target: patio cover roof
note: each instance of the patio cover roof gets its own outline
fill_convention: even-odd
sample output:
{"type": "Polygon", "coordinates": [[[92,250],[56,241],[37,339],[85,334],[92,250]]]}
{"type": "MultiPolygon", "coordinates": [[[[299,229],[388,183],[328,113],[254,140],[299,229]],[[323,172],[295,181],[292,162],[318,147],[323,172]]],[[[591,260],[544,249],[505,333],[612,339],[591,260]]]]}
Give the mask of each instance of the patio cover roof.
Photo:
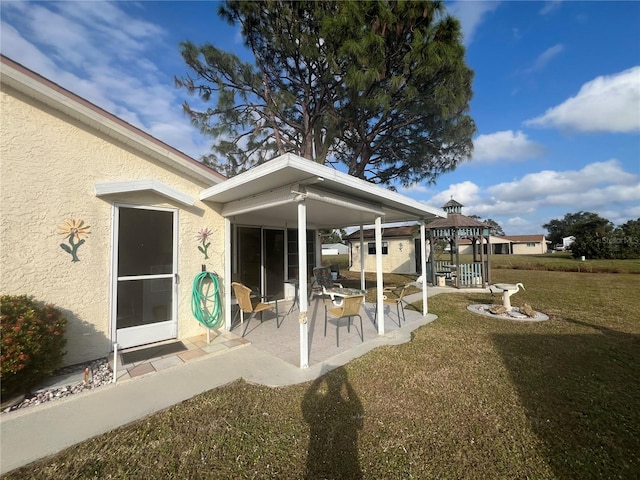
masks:
{"type": "MultiPolygon", "coordinates": [[[[376,264],[377,308],[383,312],[383,287],[381,243],[381,223],[412,221],[426,221],[444,217],[444,212],[357,178],[292,154],[286,154],[200,192],[200,199],[217,205],[221,214],[225,219],[225,243],[229,243],[231,238],[231,223],[258,226],[289,227],[298,229],[298,288],[300,292],[307,292],[309,274],[305,260],[307,255],[306,242],[308,228],[322,228],[331,229],[376,223],[376,264]]],[[[300,368],[308,368],[309,349],[307,302],[299,302],[300,342],[300,368]]],[[[225,322],[227,329],[231,329],[231,249],[225,249],[225,322]]],[[[427,315],[427,292],[423,288],[423,312],[427,315]]],[[[378,321],[378,332],[384,334],[384,315],[378,321]]],[[[424,222],[421,227],[421,237],[424,250],[425,231],[424,222]]],[[[364,289],[364,271],[361,270],[362,289],[364,289]]],[[[423,272],[426,269],[423,255],[423,272]]]]}
{"type": "Polygon", "coordinates": [[[431,207],[402,195],[317,163],[292,154],[285,154],[203,191],[200,195],[201,200],[220,204],[222,215],[237,223],[280,226],[284,225],[297,226],[297,202],[304,198],[306,204],[309,226],[317,228],[340,228],[374,223],[376,217],[381,216],[384,223],[388,223],[445,218],[445,213],[440,209],[431,207]]]}

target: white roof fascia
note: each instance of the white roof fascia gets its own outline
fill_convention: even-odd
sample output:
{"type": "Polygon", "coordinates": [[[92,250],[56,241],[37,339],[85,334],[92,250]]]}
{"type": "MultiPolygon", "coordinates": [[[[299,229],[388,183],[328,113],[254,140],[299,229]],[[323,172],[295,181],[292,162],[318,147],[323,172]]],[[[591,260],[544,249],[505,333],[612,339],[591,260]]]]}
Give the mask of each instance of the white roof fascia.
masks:
{"type": "Polygon", "coordinates": [[[202,191],[200,194],[200,200],[204,201],[209,200],[212,196],[231,191],[247,183],[255,181],[268,174],[277,172],[279,170],[284,166],[280,160],[290,155],[291,154],[285,154],[285,156],[272,160],[266,162],[258,166],[252,168],[240,174],[230,178],[220,183],[202,191]]]}
{"type": "MultiPolygon", "coordinates": [[[[18,70],[3,61],[0,71],[2,83],[6,84],[17,90],[98,130],[117,140],[130,146],[143,153],[204,183],[219,183],[225,180],[223,176],[206,170],[206,167],[193,164],[196,160],[181,152],[188,160],[180,155],[169,146],[151,136],[157,143],[135,132],[137,130],[143,131],[129,124],[129,128],[109,118],[100,112],[80,103],[62,91],[68,92],[70,95],[77,96],[61,87],[57,90],[43,83],[37,79],[18,70]]],[[[109,115],[106,111],[96,106],[95,108],[103,111],[109,115]]]]}
{"type": "Polygon", "coordinates": [[[200,199],[205,200],[217,201],[211,197],[240,188],[243,184],[253,182],[266,175],[275,173],[288,166],[303,172],[311,178],[330,180],[334,181],[358,192],[372,194],[379,198],[379,203],[387,208],[400,212],[404,212],[415,219],[417,215],[416,209],[428,217],[437,216],[446,219],[446,213],[440,209],[434,208],[387,189],[378,186],[366,181],[314,162],[302,158],[291,153],[287,153],[277,158],[264,163],[201,192],[200,199]],[[392,201],[396,206],[388,205],[392,201]]]}
{"type": "Polygon", "coordinates": [[[151,191],[182,204],[192,207],[195,203],[195,199],[189,195],[154,179],[143,179],[141,180],[109,182],[95,183],[96,196],[98,197],[116,194],[146,191],[151,191]]]}

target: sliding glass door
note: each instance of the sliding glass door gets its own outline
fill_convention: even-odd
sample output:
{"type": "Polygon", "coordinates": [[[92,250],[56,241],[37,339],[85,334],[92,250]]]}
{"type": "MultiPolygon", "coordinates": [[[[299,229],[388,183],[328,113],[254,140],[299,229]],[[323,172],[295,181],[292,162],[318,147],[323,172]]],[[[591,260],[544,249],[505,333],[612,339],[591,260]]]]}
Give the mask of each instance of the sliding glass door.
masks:
{"type": "Polygon", "coordinates": [[[236,230],[237,248],[237,265],[235,278],[240,282],[253,289],[273,298],[283,298],[284,292],[285,268],[285,231],[281,229],[269,229],[257,227],[249,227],[239,226],[236,230]]]}

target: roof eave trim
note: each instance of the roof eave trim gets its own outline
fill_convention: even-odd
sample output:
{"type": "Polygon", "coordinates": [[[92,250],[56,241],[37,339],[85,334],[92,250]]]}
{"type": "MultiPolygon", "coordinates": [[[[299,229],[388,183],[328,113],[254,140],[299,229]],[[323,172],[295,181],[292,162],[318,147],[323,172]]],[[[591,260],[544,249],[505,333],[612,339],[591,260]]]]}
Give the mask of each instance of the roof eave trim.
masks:
{"type": "Polygon", "coordinates": [[[320,178],[335,181],[359,192],[368,192],[395,203],[396,207],[389,206],[385,207],[408,215],[413,218],[427,218],[432,217],[446,218],[446,214],[442,210],[431,207],[422,202],[411,199],[398,193],[367,182],[361,179],[308,160],[293,154],[288,153],[264,163],[201,192],[200,200],[217,202],[212,197],[218,194],[227,192],[247,182],[253,182],[266,175],[274,173],[288,166],[309,174],[310,178],[320,178]],[[401,205],[406,208],[398,207],[401,205]]]}
{"type": "Polygon", "coordinates": [[[192,206],[196,203],[193,197],[170,186],[154,179],[144,179],[140,180],[95,183],[96,196],[99,197],[117,194],[122,194],[145,191],[150,191],[181,204],[188,206],[192,206]]]}

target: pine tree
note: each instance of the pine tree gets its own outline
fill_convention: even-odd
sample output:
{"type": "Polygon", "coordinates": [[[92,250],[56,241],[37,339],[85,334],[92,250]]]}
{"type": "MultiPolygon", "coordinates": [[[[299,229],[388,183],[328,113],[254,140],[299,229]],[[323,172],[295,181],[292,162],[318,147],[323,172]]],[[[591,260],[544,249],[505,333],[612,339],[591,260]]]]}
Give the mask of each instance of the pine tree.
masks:
{"type": "Polygon", "coordinates": [[[215,139],[213,153],[203,160],[229,175],[239,173],[276,155],[289,152],[346,170],[351,175],[384,185],[432,182],[439,174],[452,170],[471,154],[475,124],[468,114],[473,74],[465,63],[459,21],[446,15],[443,1],[289,1],[247,2],[233,0],[221,6],[218,13],[232,25],[239,25],[247,47],[254,54],[254,63],[243,62],[236,56],[209,44],[198,47],[189,41],[181,44],[182,56],[194,75],[176,79],[176,83],[207,102],[216,101],[215,107],[199,112],[185,102],[184,107],[195,126],[215,139]]]}

